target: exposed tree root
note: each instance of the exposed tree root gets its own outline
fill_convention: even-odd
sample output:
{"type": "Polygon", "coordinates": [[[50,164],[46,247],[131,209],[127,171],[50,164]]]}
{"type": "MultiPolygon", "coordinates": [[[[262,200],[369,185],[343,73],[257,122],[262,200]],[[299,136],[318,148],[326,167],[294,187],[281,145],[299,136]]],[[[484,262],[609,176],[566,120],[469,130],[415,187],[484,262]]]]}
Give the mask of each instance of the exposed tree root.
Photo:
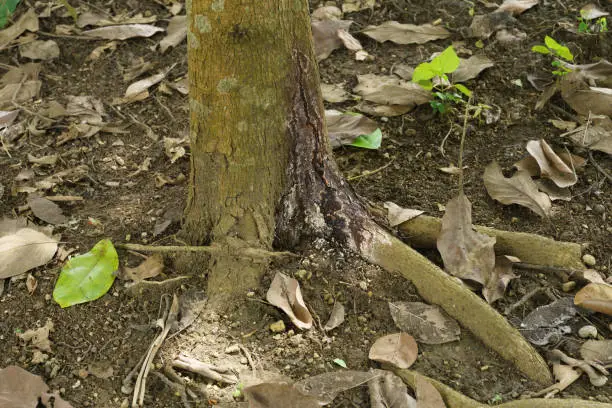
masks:
{"type": "MultiPolygon", "coordinates": [[[[477,231],[496,238],[495,251],[498,255],[511,255],[520,258],[523,262],[535,264],[555,266],[568,268],[585,269],[581,259],[581,249],[580,244],[558,241],[534,234],[504,231],[482,226],[474,226],[477,231]]],[[[437,238],[441,228],[441,219],[429,216],[422,215],[398,225],[399,230],[404,236],[404,240],[414,247],[427,248],[435,248],[437,238]]]]}
{"type": "Polygon", "coordinates": [[[512,363],[522,372],[533,380],[546,385],[552,383],[552,378],[546,362],[514,327],[482,299],[424,257],[372,222],[363,233],[364,238],[360,246],[360,253],[370,262],[380,266],[388,271],[402,275],[413,283],[424,300],[438,305],[470,331],[486,345],[512,363]]]}
{"type": "MultiPolygon", "coordinates": [[[[456,391],[444,384],[428,377],[411,370],[407,370],[393,369],[394,373],[402,378],[405,383],[414,389],[416,384],[417,376],[423,378],[432,384],[441,394],[448,408],[482,408],[489,407],[489,405],[478,402],[456,391]]],[[[505,408],[611,408],[610,404],[596,402],[576,399],[525,399],[512,401],[498,405],[496,407],[505,408]]]]}

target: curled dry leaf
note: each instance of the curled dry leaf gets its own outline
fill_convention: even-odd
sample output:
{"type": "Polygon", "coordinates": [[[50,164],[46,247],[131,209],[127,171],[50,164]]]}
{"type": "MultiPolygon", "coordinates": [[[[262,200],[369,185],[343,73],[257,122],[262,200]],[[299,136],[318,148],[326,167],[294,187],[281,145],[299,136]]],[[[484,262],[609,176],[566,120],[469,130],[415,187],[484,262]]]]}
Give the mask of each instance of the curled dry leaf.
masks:
{"type": "Polygon", "coordinates": [[[409,332],[415,337],[417,341],[427,344],[441,344],[458,340],[460,335],[460,328],[457,322],[451,318],[442,310],[438,306],[430,305],[420,302],[389,302],[390,313],[397,327],[404,332],[409,332]]]}
{"type": "Polygon", "coordinates": [[[537,186],[526,171],[518,171],[515,175],[510,178],[505,178],[498,163],[494,161],[486,167],[483,177],[485,186],[489,195],[494,199],[504,204],[518,204],[526,207],[543,217],[550,216],[551,204],[550,198],[544,193],[538,191],[537,186]]]}
{"type": "Polygon", "coordinates": [[[413,337],[406,333],[395,333],[377,339],[369,351],[369,359],[382,363],[387,363],[401,369],[409,368],[416,360],[418,353],[418,345],[413,337]]]}
{"type": "Polygon", "coordinates": [[[539,0],[504,0],[504,1],[495,12],[502,12],[504,11],[509,12],[514,15],[520,15],[525,11],[531,8],[539,3],[539,0]]]}
{"type": "Polygon", "coordinates": [[[597,283],[590,283],[577,292],[574,298],[574,304],[578,306],[612,316],[612,285],[597,283]]]}
{"type": "Polygon", "coordinates": [[[181,43],[187,36],[187,32],[186,15],[179,15],[171,18],[169,24],[167,28],[167,34],[160,42],[160,52],[165,53],[170,47],[174,47],[181,43]]]}
{"type": "Polygon", "coordinates": [[[371,134],[379,127],[377,123],[363,115],[352,113],[343,113],[336,110],[326,110],[325,115],[326,123],[331,145],[335,148],[353,143],[358,136],[371,134]]]}
{"type": "Polygon", "coordinates": [[[441,395],[433,385],[427,380],[421,376],[417,376],[415,386],[415,391],[417,399],[417,406],[420,408],[447,408],[441,395]]]}
{"type": "Polygon", "coordinates": [[[441,26],[436,26],[429,24],[420,25],[406,24],[402,24],[395,21],[388,21],[377,26],[368,26],[361,32],[379,42],[391,41],[397,44],[422,44],[427,42],[446,38],[450,37],[450,32],[441,26]]]}
{"type": "Polygon", "coordinates": [[[412,219],[424,213],[424,211],[413,209],[408,209],[401,207],[396,204],[389,201],[384,203],[384,206],[387,210],[387,219],[391,227],[394,227],[412,219]]]}
{"type": "Polygon", "coordinates": [[[324,326],[323,329],[327,331],[331,330],[337,327],[343,323],[345,318],[345,309],[343,305],[339,302],[335,302],[333,307],[329,318],[327,322],[324,326]]]}
{"type": "Polygon", "coordinates": [[[589,340],[584,343],[583,344],[580,349],[580,354],[583,360],[599,362],[603,364],[609,364],[612,360],[612,339],[605,340],[589,340]]]}
{"type": "Polygon", "coordinates": [[[162,28],[146,24],[129,24],[125,25],[107,26],[82,32],[82,34],[86,36],[111,40],[124,40],[136,37],[150,37],[159,32],[166,31],[162,28]]]}
{"type": "Polygon", "coordinates": [[[543,139],[529,141],[526,146],[526,149],[539,165],[540,169],[541,175],[550,179],[558,186],[562,188],[568,187],[574,185],[577,181],[577,176],[571,162],[569,165],[564,162],[543,139]]]}
{"type": "Polygon", "coordinates": [[[0,279],[18,275],[45,264],[51,260],[57,250],[57,239],[35,229],[34,227],[25,225],[25,222],[18,220],[5,220],[0,222],[0,279]]]}
{"type": "Polygon", "coordinates": [[[482,290],[483,295],[487,301],[490,304],[503,297],[506,289],[511,280],[517,277],[513,272],[512,265],[516,262],[521,262],[517,257],[507,256],[502,256],[496,257],[494,270],[482,290]]]}
{"type": "Polygon", "coordinates": [[[471,203],[464,194],[460,193],[458,197],[451,199],[446,206],[446,211],[442,219],[441,230],[437,240],[437,247],[442,257],[445,269],[451,274],[462,279],[468,279],[485,285],[493,271],[495,263],[494,247],[496,239],[478,232],[472,228],[471,203]]]}
{"type": "Polygon", "coordinates": [[[315,53],[317,61],[320,61],[326,58],[335,50],[343,46],[343,42],[338,34],[341,30],[347,33],[352,21],[328,19],[325,20],[312,20],[311,25],[315,49],[315,53]]]}
{"type": "Polygon", "coordinates": [[[303,300],[298,281],[279,272],[277,272],[266,295],[267,301],[285,312],[296,326],[301,329],[311,329],[313,320],[311,315],[303,300]]]}
{"type": "Polygon", "coordinates": [[[471,79],[476,78],[481,72],[490,67],[494,66],[494,62],[487,57],[483,55],[475,55],[467,59],[460,59],[460,63],[458,68],[452,73],[452,78],[453,82],[464,82],[471,79]]]}
{"type": "Polygon", "coordinates": [[[380,376],[369,381],[368,386],[370,397],[370,408],[417,408],[417,403],[415,399],[408,394],[406,385],[400,377],[389,371],[379,370],[373,370],[381,374],[380,376]]]}
{"type": "Polygon", "coordinates": [[[66,408],[71,408],[73,406],[60,397],[59,392],[50,393],[49,388],[41,378],[17,366],[9,366],[0,370],[0,394],[2,397],[2,407],[35,407],[42,403],[45,407],[66,408]],[[53,405],[51,405],[51,399],[53,399],[53,405]]]}

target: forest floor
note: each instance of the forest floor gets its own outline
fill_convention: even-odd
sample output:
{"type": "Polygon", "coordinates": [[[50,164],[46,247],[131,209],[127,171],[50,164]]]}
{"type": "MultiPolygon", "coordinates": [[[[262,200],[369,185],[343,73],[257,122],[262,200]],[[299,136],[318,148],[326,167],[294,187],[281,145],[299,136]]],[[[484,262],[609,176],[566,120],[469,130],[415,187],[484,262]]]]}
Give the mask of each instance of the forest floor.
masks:
{"type": "MultiPolygon", "coordinates": [[[[64,252],[85,253],[101,240],[173,246],[186,197],[189,162],[188,97],[179,91],[187,74],[186,41],[162,54],[157,47],[164,34],[120,41],[94,61],[88,58],[93,50],[109,41],[84,38],[74,29],[74,20],[57,2],[46,17],[43,3],[36,5],[40,28],[22,43],[35,39],[56,41],[60,57],[41,61],[39,79],[43,84],[37,97],[20,102],[20,113],[9,136],[5,133],[0,151],[0,217],[22,217],[46,225],[29,211],[24,185],[82,165],[80,172],[59,176],[44,196],[79,196],[82,200],[58,202],[67,220],[55,227],[64,252]],[[69,96],[85,96],[102,103],[104,128],[88,138],[73,129],[67,116],[50,119],[52,100],[66,106],[69,96]],[[173,67],[143,101],[113,105],[132,82],[173,67]],[[53,163],[35,164],[31,158],[55,156],[53,163]],[[130,70],[139,76],[124,80],[130,70]]],[[[349,93],[357,84],[357,74],[388,74],[400,65],[414,67],[453,43],[461,56],[486,55],[495,64],[466,83],[478,102],[499,111],[499,118],[490,123],[471,119],[465,147],[465,192],[473,204],[473,223],[499,229],[531,233],[580,244],[596,261],[595,269],[609,278],[612,259],[612,183],[599,168],[612,170],[612,158],[605,153],[574,146],[549,120],[572,121],[577,116],[558,94],[538,112],[534,108],[541,92],[533,88],[527,76],[550,74],[549,60],[530,51],[549,34],[572,50],[579,64],[612,57],[611,34],[576,33],[582,1],[544,1],[517,17],[516,28],[527,35],[522,40],[504,44],[493,36],[480,42],[464,35],[474,15],[486,15],[493,10],[482,1],[432,0],[377,0],[374,8],[345,14],[344,19],[354,21],[349,30],[374,59],[356,62],[353,52],[340,47],[320,63],[322,83],[342,85],[349,93]],[[485,167],[494,159],[506,170],[526,155],[526,142],[540,139],[587,159],[568,201],[554,200],[551,219],[543,218],[523,207],[498,203],[488,196],[482,178],[485,167]],[[417,45],[381,44],[359,32],[362,28],[392,20],[420,25],[437,20],[452,33],[450,38],[417,45]]],[[[292,262],[275,265],[253,291],[245,294],[245,306],[221,316],[203,309],[196,323],[165,342],[155,367],[159,369],[181,352],[207,362],[245,370],[250,369],[248,359],[226,348],[241,343],[258,366],[296,379],[345,368],[365,370],[378,364],[368,359],[368,349],[380,336],[398,332],[389,310],[389,302],[421,300],[410,283],[368,264],[359,258],[321,243],[292,262]],[[316,318],[313,330],[299,331],[282,312],[265,301],[267,288],[278,270],[298,279],[307,305],[316,318]],[[336,301],[345,305],[345,321],[332,331],[321,330],[336,301]],[[287,327],[276,334],[269,325],[282,319],[287,327]]],[[[202,277],[133,289],[118,279],[105,297],[62,310],[51,295],[63,264],[58,255],[52,262],[30,271],[32,278],[16,277],[6,280],[0,295],[0,368],[16,364],[41,377],[76,407],[125,407],[131,396],[122,393],[122,381],[138,363],[159,331],[155,326],[164,293],[187,293],[202,286],[202,277]],[[51,350],[43,362],[33,362],[33,347],[15,335],[42,326],[52,320],[51,350]]],[[[382,145],[377,151],[345,146],[333,150],[341,169],[359,194],[374,203],[392,202],[442,218],[445,203],[457,194],[457,176],[439,170],[457,162],[463,122],[461,107],[442,116],[425,104],[401,116],[375,118],[383,133],[382,145]]],[[[505,402],[540,388],[463,329],[460,340],[443,344],[419,344],[419,356],[411,368],[440,381],[485,404],[505,402]]],[[[535,288],[545,289],[506,317],[518,324],[530,311],[551,301],[546,292],[559,297],[572,296],[579,287],[563,293],[561,280],[551,275],[526,270],[510,283],[505,296],[493,304],[501,313],[535,288]]],[[[161,0],[91,2],[70,1],[80,14],[88,10],[113,16],[141,14],[158,17],[153,24],[164,28],[171,15],[161,0]]],[[[578,314],[566,324],[573,330],[538,350],[543,354],[558,347],[574,357],[584,340],[577,336],[576,328],[593,323],[603,338],[611,338],[610,319],[603,314],[578,314]]],[[[184,401],[159,376],[149,378],[145,407],[181,407],[184,401]]],[[[235,386],[213,382],[179,370],[181,376],[204,389],[207,396],[201,403],[229,406],[235,386]]],[[[593,387],[584,376],[555,398],[573,397],[612,403],[612,387],[593,387]]],[[[368,389],[364,385],[336,397],[332,407],[369,407],[368,389]]],[[[30,62],[15,44],[0,50],[0,74],[30,62]]],[[[133,267],[142,262],[142,256],[119,249],[120,265],[133,267]]],[[[355,99],[326,105],[328,109],[354,111],[355,99]]],[[[159,282],[179,276],[168,261],[164,272],[151,280],[159,282]]],[[[435,263],[443,265],[436,250],[423,252],[435,263]]],[[[612,13],[612,2],[601,0],[599,7],[612,13]]],[[[27,11],[27,2],[18,6],[15,19],[27,11]]],[[[95,102],[88,112],[96,115],[95,102]]]]}

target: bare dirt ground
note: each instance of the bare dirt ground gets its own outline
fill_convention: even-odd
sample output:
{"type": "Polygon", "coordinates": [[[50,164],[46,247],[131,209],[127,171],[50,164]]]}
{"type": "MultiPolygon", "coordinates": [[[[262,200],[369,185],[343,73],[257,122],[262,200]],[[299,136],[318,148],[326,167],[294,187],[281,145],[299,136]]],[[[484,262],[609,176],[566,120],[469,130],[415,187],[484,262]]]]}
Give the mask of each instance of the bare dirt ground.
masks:
{"type": "MultiPolygon", "coordinates": [[[[173,244],[186,196],[186,181],[189,171],[189,152],[172,164],[164,149],[163,137],[187,138],[189,129],[187,97],[171,89],[154,88],[144,101],[110,107],[113,99],[122,96],[129,83],[123,80],[124,71],[141,61],[153,64],[146,76],[176,64],[165,81],[170,83],[187,75],[186,42],[163,54],[152,50],[164,35],[120,41],[115,50],[92,62],[87,59],[92,50],[106,41],[84,39],[75,34],[55,35],[58,25],[74,25],[70,16],[59,6],[40,22],[39,38],[58,42],[60,57],[41,63],[41,96],[26,103],[18,119],[27,131],[0,150],[1,216],[25,216],[41,224],[26,208],[26,194],[15,191],[16,177],[26,169],[33,169],[36,180],[85,163],[88,174],[77,179],[67,178],[45,194],[79,196],[84,200],[59,203],[70,221],[55,228],[65,249],[84,253],[102,238],[150,244],[173,244]],[[105,104],[105,121],[125,131],[120,133],[101,132],[90,138],[76,138],[58,146],[57,139],[66,129],[62,122],[37,132],[35,122],[51,100],[64,104],[68,95],[91,96],[105,104]],[[60,155],[55,165],[33,165],[27,156],[39,156],[60,155]],[[172,222],[158,237],[153,235],[161,219],[172,222]],[[148,158],[150,167],[134,174],[148,158]]],[[[505,170],[525,155],[526,141],[543,138],[551,144],[587,158],[587,152],[568,143],[548,121],[552,119],[572,120],[573,112],[558,95],[541,112],[533,109],[540,93],[529,85],[527,74],[549,72],[547,64],[529,50],[549,33],[572,49],[581,64],[612,56],[611,34],[585,35],[570,32],[563,27],[575,25],[581,1],[545,1],[520,16],[518,26],[528,37],[511,45],[501,45],[493,39],[485,41],[482,50],[461,34],[471,21],[470,6],[478,15],[490,12],[480,1],[381,0],[375,8],[345,15],[355,22],[350,30],[376,59],[357,63],[349,51],[341,48],[319,64],[323,83],[344,83],[348,91],[357,83],[356,74],[387,73],[398,63],[416,66],[454,41],[464,41],[463,48],[489,56],[496,64],[468,83],[480,103],[502,108],[500,120],[490,125],[471,122],[465,151],[466,177],[465,190],[473,205],[473,223],[505,230],[529,232],[584,245],[585,251],[597,259],[596,270],[609,277],[612,259],[611,184],[590,160],[580,172],[570,201],[554,201],[554,214],[549,222],[519,205],[504,206],[488,197],[482,181],[483,168],[495,158],[505,170]],[[366,26],[392,20],[420,25],[440,18],[453,35],[449,40],[413,45],[380,44],[358,32],[366,26]]],[[[332,361],[342,359],[350,369],[365,370],[376,365],[368,359],[368,349],[378,337],[398,331],[390,315],[388,301],[419,301],[411,284],[323,243],[306,251],[300,260],[276,265],[246,297],[245,306],[220,316],[203,310],[196,324],[164,343],[157,369],[183,352],[206,361],[249,370],[247,358],[225,352],[232,344],[244,344],[258,366],[277,371],[295,379],[341,368],[332,361]],[[300,333],[280,311],[265,302],[266,290],[277,270],[300,277],[304,297],[320,324],[313,330],[300,333]],[[344,303],[347,318],[341,326],[327,333],[319,329],[329,315],[334,301],[344,303]],[[268,325],[283,319],[288,329],[272,334],[268,325]]],[[[52,389],[58,389],[74,407],[124,407],[129,397],[121,392],[123,380],[138,362],[157,333],[151,324],[158,317],[162,293],[204,288],[204,277],[196,276],[173,285],[150,287],[136,294],[118,279],[107,295],[95,301],[62,310],[50,297],[63,262],[56,260],[31,272],[39,285],[30,295],[25,279],[8,279],[0,296],[0,368],[15,364],[43,377],[52,389]],[[15,334],[43,326],[49,319],[53,322],[52,351],[45,363],[33,364],[31,347],[20,340],[15,334]]],[[[351,182],[359,194],[374,202],[392,201],[405,207],[422,209],[431,215],[443,216],[442,205],[456,194],[456,178],[438,170],[457,161],[461,121],[458,114],[435,115],[427,104],[407,114],[378,121],[384,134],[381,148],[375,151],[344,147],[334,150],[344,175],[353,176],[391,164],[378,172],[351,182]],[[452,123],[453,127],[442,154],[439,148],[452,123]]],[[[419,345],[419,358],[412,368],[438,380],[483,403],[507,401],[539,388],[463,330],[460,341],[439,345],[419,345]]],[[[142,13],[158,16],[157,26],[165,26],[170,12],[157,1],[117,0],[103,3],[71,1],[79,10],[100,9],[112,15],[142,13]]],[[[494,304],[501,312],[536,287],[545,287],[562,297],[561,281],[550,275],[526,271],[511,282],[505,298],[494,304]]],[[[184,403],[164,381],[153,375],[148,382],[146,407],[179,407],[184,403]]],[[[233,388],[181,372],[188,381],[199,383],[206,396],[199,407],[229,402],[233,388]]],[[[612,387],[595,388],[584,377],[559,395],[612,403],[612,387]]],[[[333,407],[369,407],[366,386],[338,396],[333,407]]],[[[591,321],[604,338],[610,338],[610,320],[600,315],[579,315],[571,324],[575,329],[591,321]]],[[[27,63],[16,46],[0,51],[1,71],[27,63]]],[[[583,341],[574,332],[538,350],[543,353],[557,346],[573,354],[583,341]]],[[[551,301],[545,296],[536,296],[507,317],[517,322],[533,309],[551,301]]],[[[132,253],[119,250],[121,265],[135,266],[143,259],[132,253]]],[[[593,158],[603,169],[612,169],[610,156],[594,150],[593,158]]],[[[178,276],[169,259],[160,281],[178,276]]],[[[350,110],[354,103],[325,104],[338,110],[350,110]]],[[[440,256],[433,250],[425,254],[440,265],[440,256]]],[[[612,3],[602,0],[599,7],[612,13],[612,3]]],[[[21,4],[16,17],[28,8],[21,4]]]]}

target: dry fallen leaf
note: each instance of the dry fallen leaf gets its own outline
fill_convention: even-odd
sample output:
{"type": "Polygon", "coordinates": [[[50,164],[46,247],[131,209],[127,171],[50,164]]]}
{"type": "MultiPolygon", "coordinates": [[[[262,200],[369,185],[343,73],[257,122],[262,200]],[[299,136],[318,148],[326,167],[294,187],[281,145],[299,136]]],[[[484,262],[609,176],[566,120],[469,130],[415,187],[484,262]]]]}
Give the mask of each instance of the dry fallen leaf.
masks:
{"type": "Polygon", "coordinates": [[[127,280],[131,280],[136,283],[159,275],[163,270],[164,266],[163,257],[161,254],[153,254],[145,259],[141,264],[134,268],[124,267],[121,273],[117,275],[120,279],[127,280]]]}
{"type": "Polygon", "coordinates": [[[4,220],[0,222],[0,279],[18,275],[45,264],[52,259],[57,249],[57,239],[23,224],[23,221],[15,220],[4,220]]]}
{"type": "Polygon", "coordinates": [[[578,113],[585,116],[592,115],[603,115],[612,116],[612,88],[597,87],[589,86],[585,81],[579,72],[571,72],[566,75],[562,76],[560,83],[562,97],[568,105],[578,113]]]}
{"type": "Polygon", "coordinates": [[[82,35],[111,40],[124,40],[136,37],[150,37],[159,32],[165,31],[164,29],[156,26],[145,24],[129,24],[127,25],[122,25],[108,26],[90,30],[82,32],[82,35]]]}
{"type": "Polygon", "coordinates": [[[311,329],[313,320],[311,315],[303,300],[298,281],[279,272],[277,272],[266,295],[266,300],[273,305],[283,310],[296,326],[301,329],[311,329]]]}
{"type": "MultiPolygon", "coordinates": [[[[295,383],[294,387],[302,393],[318,399],[320,405],[326,405],[331,403],[339,393],[359,386],[379,376],[378,372],[369,372],[350,370],[344,370],[328,372],[314,376],[308,377],[295,383]]],[[[286,405],[275,405],[274,408],[279,408],[286,405]]]]}
{"type": "Polygon", "coordinates": [[[376,26],[368,26],[361,32],[379,42],[391,41],[397,44],[422,44],[427,42],[450,37],[450,32],[443,27],[429,24],[420,25],[406,24],[402,24],[395,21],[388,21],[376,26]]]}
{"type": "Polygon", "coordinates": [[[345,318],[345,309],[343,305],[339,302],[335,302],[333,307],[329,318],[327,322],[324,326],[323,329],[327,331],[331,330],[337,327],[343,323],[345,318]]]}
{"type": "Polygon", "coordinates": [[[496,257],[494,270],[482,290],[483,295],[486,300],[490,304],[503,297],[506,289],[510,281],[511,280],[517,277],[513,272],[512,265],[516,262],[521,262],[517,257],[507,256],[502,256],[496,257]]]}
{"type": "Polygon", "coordinates": [[[342,6],[342,10],[344,13],[355,12],[367,9],[372,9],[377,1],[375,0],[344,0],[342,6]]]}
{"type": "Polygon", "coordinates": [[[367,135],[373,132],[379,127],[377,123],[363,115],[350,113],[344,113],[334,110],[325,110],[325,119],[329,138],[332,148],[353,143],[356,138],[361,135],[367,135]]]}
{"type": "Polygon", "coordinates": [[[584,6],[580,10],[580,17],[587,20],[591,20],[606,16],[611,14],[598,8],[597,5],[591,3],[584,6]]]}
{"type": "Polygon", "coordinates": [[[401,369],[409,368],[416,360],[418,353],[418,347],[414,338],[406,333],[395,333],[377,339],[369,351],[369,359],[382,363],[387,363],[401,369]]]}
{"type": "Polygon", "coordinates": [[[97,60],[101,57],[104,52],[109,51],[109,55],[117,49],[118,43],[117,41],[111,41],[106,44],[97,47],[91,52],[87,58],[89,60],[93,61],[97,60]]]}
{"type": "Polygon", "coordinates": [[[506,205],[511,204],[518,204],[526,207],[543,217],[550,216],[551,204],[550,198],[544,193],[538,191],[537,186],[526,171],[518,171],[515,175],[510,178],[505,178],[498,163],[494,161],[486,167],[483,177],[485,186],[488,193],[492,198],[506,205]]]}
{"type": "Polygon", "coordinates": [[[458,340],[460,335],[460,328],[457,322],[451,318],[442,310],[438,306],[430,305],[420,302],[410,302],[400,301],[398,302],[389,302],[390,313],[397,327],[404,332],[411,333],[417,341],[427,344],[441,344],[458,340]]]}
{"type": "Polygon", "coordinates": [[[30,9],[25,13],[13,24],[4,30],[0,30],[0,51],[4,49],[8,45],[26,31],[35,32],[39,30],[39,22],[38,17],[34,9],[30,9]]]}
{"type": "Polygon", "coordinates": [[[373,370],[381,375],[369,381],[368,386],[370,397],[370,408],[417,408],[417,403],[415,399],[408,394],[406,385],[400,377],[389,371],[379,370],[373,370]]]}
{"type": "Polygon", "coordinates": [[[471,203],[462,192],[458,196],[450,200],[446,206],[446,211],[442,219],[441,230],[437,240],[437,247],[442,257],[445,269],[450,274],[457,277],[470,280],[485,285],[493,271],[495,263],[495,254],[493,248],[496,241],[493,237],[475,231],[472,226],[471,203]]]}
{"type": "Polygon", "coordinates": [[[394,227],[412,219],[424,213],[424,211],[413,209],[408,209],[401,207],[396,204],[389,201],[384,203],[384,206],[387,210],[387,219],[391,227],[394,227]]]}
{"type": "Polygon", "coordinates": [[[539,0],[504,0],[504,1],[495,12],[500,12],[504,11],[509,12],[514,15],[520,15],[525,11],[531,8],[539,3],[539,0]]]}
{"type": "Polygon", "coordinates": [[[536,184],[539,190],[547,194],[551,201],[560,200],[566,201],[570,201],[572,197],[571,192],[568,188],[563,188],[559,187],[550,180],[548,179],[540,179],[535,181],[536,184]]]}
{"type": "Polygon", "coordinates": [[[417,399],[417,408],[447,408],[442,397],[435,387],[426,379],[419,375],[416,379],[415,387],[415,391],[417,399]]]}
{"type": "Polygon", "coordinates": [[[610,364],[612,361],[612,339],[608,339],[606,340],[589,340],[582,344],[580,350],[580,354],[583,360],[598,362],[602,364],[610,364]]]}
{"type": "Polygon", "coordinates": [[[488,38],[496,31],[509,28],[517,22],[517,20],[513,18],[511,13],[506,11],[491,13],[483,15],[477,15],[473,17],[472,22],[468,30],[469,37],[484,39],[488,38]]]}
{"type": "Polygon", "coordinates": [[[315,53],[317,61],[320,61],[326,58],[336,49],[342,47],[344,43],[338,35],[339,30],[347,32],[353,21],[328,19],[322,20],[317,20],[313,19],[311,25],[315,49],[315,53]]]}
{"type": "Polygon", "coordinates": [[[529,153],[537,162],[540,168],[541,175],[552,180],[558,187],[564,188],[574,185],[577,181],[577,176],[571,162],[568,166],[543,139],[538,140],[532,140],[527,143],[526,149],[529,153]]]}
{"type": "Polygon", "coordinates": [[[523,320],[520,325],[519,330],[529,342],[536,345],[543,346],[551,342],[556,342],[565,334],[569,333],[572,329],[563,325],[577,314],[577,308],[575,308],[572,297],[563,297],[554,301],[549,304],[538,307],[529,313],[523,320]]]}
{"type": "Polygon", "coordinates": [[[37,407],[42,403],[45,407],[66,408],[71,408],[73,406],[60,397],[59,392],[49,393],[49,388],[41,378],[17,366],[9,366],[0,370],[0,385],[1,407],[6,408],[37,407]],[[53,397],[53,405],[50,404],[53,397]]]}
{"type": "Polygon", "coordinates": [[[28,273],[26,280],[26,287],[28,291],[29,294],[32,295],[36,289],[38,284],[37,280],[32,274],[28,273]]]}
{"type": "Polygon", "coordinates": [[[342,84],[326,84],[322,83],[321,88],[322,96],[325,101],[332,103],[337,103],[344,102],[350,99],[350,95],[344,89],[342,84]]]}
{"type": "Polygon", "coordinates": [[[577,292],[574,298],[574,304],[578,306],[612,316],[612,285],[597,283],[590,283],[577,292]]]}
{"type": "Polygon", "coordinates": [[[590,123],[581,126],[569,132],[563,134],[560,136],[569,136],[572,141],[577,145],[581,147],[586,147],[593,150],[598,150],[612,155],[612,120],[607,116],[600,115],[598,116],[592,116],[590,123]]]}
{"type": "Polygon", "coordinates": [[[167,35],[160,42],[160,49],[161,53],[165,53],[168,48],[177,46],[179,44],[186,38],[187,34],[187,30],[186,15],[179,15],[171,18],[169,24],[167,28],[167,35]]]}
{"type": "Polygon", "coordinates": [[[33,195],[29,195],[27,201],[30,208],[36,217],[50,224],[56,225],[65,223],[68,219],[62,213],[61,208],[53,202],[43,197],[33,195]]]}
{"type": "Polygon", "coordinates": [[[458,68],[452,73],[452,79],[453,83],[458,82],[464,82],[471,79],[476,78],[481,72],[490,67],[494,66],[494,62],[487,57],[483,55],[475,55],[467,59],[460,59],[460,64],[458,68]]]}
{"type": "Polygon", "coordinates": [[[249,404],[249,408],[275,408],[279,407],[304,408],[319,408],[320,404],[317,398],[303,394],[292,385],[280,383],[262,383],[247,387],[242,390],[249,404]]]}
{"type": "Polygon", "coordinates": [[[357,76],[359,84],[352,90],[364,98],[364,100],[384,105],[399,105],[413,107],[417,105],[428,103],[432,98],[431,93],[415,83],[401,80],[393,76],[383,75],[368,74],[357,76]]]}

